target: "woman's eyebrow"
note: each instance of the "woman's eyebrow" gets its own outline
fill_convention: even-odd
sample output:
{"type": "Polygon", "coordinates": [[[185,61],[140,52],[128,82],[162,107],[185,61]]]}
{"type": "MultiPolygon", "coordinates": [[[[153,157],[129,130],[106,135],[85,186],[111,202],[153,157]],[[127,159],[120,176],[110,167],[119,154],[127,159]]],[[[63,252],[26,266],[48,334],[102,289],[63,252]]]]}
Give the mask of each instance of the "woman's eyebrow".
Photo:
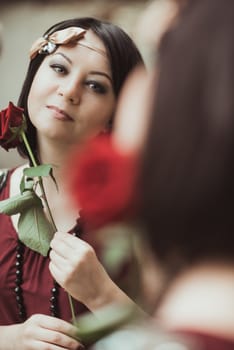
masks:
{"type": "Polygon", "coordinates": [[[64,54],[60,52],[57,52],[53,55],[55,56],[56,55],[60,55],[65,59],[71,64],[72,64],[72,62],[69,57],[68,57],[64,54]]]}
{"type": "Polygon", "coordinates": [[[112,79],[107,73],[99,71],[90,71],[90,74],[98,75],[105,76],[112,84],[112,79]]]}
{"type": "MultiPolygon", "coordinates": [[[[90,74],[99,75],[106,77],[111,83],[113,83],[112,78],[107,73],[100,71],[90,71],[90,74]]],[[[72,60],[67,56],[63,53],[61,52],[57,52],[53,55],[60,55],[65,59],[71,64],[72,64],[72,60]]]]}

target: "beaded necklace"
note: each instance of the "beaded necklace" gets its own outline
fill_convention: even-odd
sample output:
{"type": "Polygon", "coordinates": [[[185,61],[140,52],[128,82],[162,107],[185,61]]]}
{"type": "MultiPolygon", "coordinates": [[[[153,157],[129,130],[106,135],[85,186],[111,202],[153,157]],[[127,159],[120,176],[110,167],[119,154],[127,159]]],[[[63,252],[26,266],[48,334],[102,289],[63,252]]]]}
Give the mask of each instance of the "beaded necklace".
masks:
{"type": "MultiPolygon", "coordinates": [[[[23,271],[24,253],[25,247],[23,243],[18,239],[16,250],[16,259],[15,268],[16,266],[15,275],[15,287],[14,289],[17,306],[19,322],[24,322],[27,318],[27,312],[24,301],[23,291],[21,286],[23,282],[23,271]]],[[[58,299],[60,287],[58,283],[54,279],[53,285],[50,291],[49,306],[51,316],[58,317],[60,316],[58,299]]],[[[79,237],[82,235],[82,231],[81,219],[79,218],[75,227],[70,231],[74,236],[79,237]]]]}

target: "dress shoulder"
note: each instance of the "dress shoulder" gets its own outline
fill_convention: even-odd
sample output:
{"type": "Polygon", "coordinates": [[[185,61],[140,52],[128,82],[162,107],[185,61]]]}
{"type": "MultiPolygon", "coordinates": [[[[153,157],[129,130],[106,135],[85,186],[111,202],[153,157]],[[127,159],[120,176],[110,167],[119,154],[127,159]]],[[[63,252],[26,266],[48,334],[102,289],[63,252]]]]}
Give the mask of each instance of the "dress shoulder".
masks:
{"type": "Polygon", "coordinates": [[[0,169],[0,194],[2,190],[3,189],[7,182],[7,178],[9,173],[9,169],[0,169]]]}

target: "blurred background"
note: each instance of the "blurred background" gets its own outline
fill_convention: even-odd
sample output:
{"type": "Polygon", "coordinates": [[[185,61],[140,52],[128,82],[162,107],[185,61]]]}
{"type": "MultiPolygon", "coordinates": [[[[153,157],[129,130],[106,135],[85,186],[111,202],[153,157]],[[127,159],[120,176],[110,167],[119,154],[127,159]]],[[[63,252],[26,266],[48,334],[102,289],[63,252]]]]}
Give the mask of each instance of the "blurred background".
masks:
{"type": "MultiPolygon", "coordinates": [[[[0,75],[1,79],[0,92],[0,110],[6,108],[10,100],[16,105],[29,62],[28,53],[32,43],[43,34],[45,30],[58,21],[70,18],[84,16],[92,16],[107,20],[119,25],[134,39],[147,62],[148,46],[145,38],[151,35],[156,36],[160,29],[160,19],[170,0],[73,0],[33,0],[29,1],[23,0],[1,0],[0,5],[0,75]],[[154,16],[158,15],[158,23],[154,23],[152,28],[152,21],[141,23],[141,15],[147,8],[149,13],[154,12],[154,16]]],[[[17,166],[23,162],[15,150],[5,151],[0,148],[0,168],[17,166]]]]}

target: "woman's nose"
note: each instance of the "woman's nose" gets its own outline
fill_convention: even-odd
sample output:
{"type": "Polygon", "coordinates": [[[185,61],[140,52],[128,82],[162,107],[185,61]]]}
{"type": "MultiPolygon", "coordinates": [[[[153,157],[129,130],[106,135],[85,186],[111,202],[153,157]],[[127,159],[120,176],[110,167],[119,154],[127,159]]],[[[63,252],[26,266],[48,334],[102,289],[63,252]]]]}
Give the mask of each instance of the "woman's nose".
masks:
{"type": "Polygon", "coordinates": [[[73,104],[78,104],[80,103],[81,93],[81,88],[79,84],[79,82],[72,80],[74,81],[67,81],[60,85],[58,89],[58,95],[63,97],[67,101],[73,104]]]}

